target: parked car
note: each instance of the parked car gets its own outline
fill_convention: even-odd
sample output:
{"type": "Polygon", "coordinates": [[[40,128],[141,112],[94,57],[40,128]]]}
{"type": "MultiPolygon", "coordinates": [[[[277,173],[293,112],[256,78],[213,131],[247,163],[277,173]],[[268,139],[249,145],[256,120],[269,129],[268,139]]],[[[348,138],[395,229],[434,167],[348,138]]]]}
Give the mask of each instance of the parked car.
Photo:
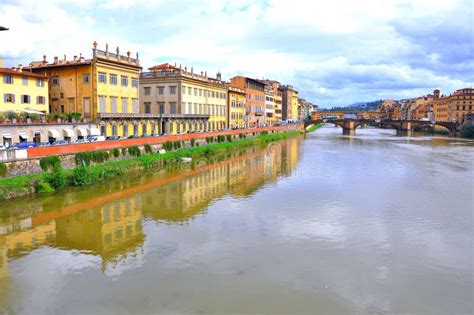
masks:
{"type": "Polygon", "coordinates": [[[86,140],[82,138],[83,139],[78,139],[73,142],[76,144],[85,143],[86,141],[86,140]]]}
{"type": "Polygon", "coordinates": [[[16,149],[21,149],[32,148],[37,146],[35,142],[21,142],[16,144],[11,148],[16,149]]]}
{"type": "Polygon", "coordinates": [[[131,135],[127,137],[129,138],[127,139],[135,139],[139,137],[136,135],[131,135]]]}
{"type": "Polygon", "coordinates": [[[49,142],[42,142],[38,144],[38,146],[43,147],[47,147],[51,146],[51,143],[49,142]]]}
{"type": "Polygon", "coordinates": [[[61,145],[65,145],[69,144],[68,141],[64,140],[58,140],[52,143],[53,146],[61,145]]]}
{"type": "Polygon", "coordinates": [[[118,136],[110,136],[105,139],[107,140],[118,140],[121,138],[118,136]]]}
{"type": "Polygon", "coordinates": [[[87,140],[88,142],[92,142],[105,141],[105,137],[103,136],[89,136],[87,140]]]}
{"type": "Polygon", "coordinates": [[[147,133],[144,133],[144,135],[143,133],[141,137],[147,137],[151,136],[147,133]]]}
{"type": "Polygon", "coordinates": [[[6,145],[0,144],[0,150],[4,150],[8,148],[4,146],[6,145]]]}
{"type": "Polygon", "coordinates": [[[156,137],[160,135],[157,133],[152,133],[151,135],[152,137],[156,137]]]}
{"type": "Polygon", "coordinates": [[[165,133],[161,133],[160,136],[167,136],[169,134],[165,133]]]}

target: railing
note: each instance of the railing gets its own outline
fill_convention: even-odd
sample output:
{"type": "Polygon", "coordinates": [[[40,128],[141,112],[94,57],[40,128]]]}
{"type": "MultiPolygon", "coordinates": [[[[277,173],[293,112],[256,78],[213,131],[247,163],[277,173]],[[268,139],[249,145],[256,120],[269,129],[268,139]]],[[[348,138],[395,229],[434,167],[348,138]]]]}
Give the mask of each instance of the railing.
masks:
{"type": "Polygon", "coordinates": [[[173,118],[182,119],[186,118],[197,119],[208,119],[211,115],[199,114],[177,114],[165,113],[161,114],[147,113],[98,113],[98,119],[156,119],[168,119],[173,118]]]}
{"type": "Polygon", "coordinates": [[[108,52],[102,50],[96,49],[95,52],[97,57],[104,57],[107,59],[114,59],[123,62],[136,64],[138,65],[139,64],[139,60],[135,58],[133,58],[126,56],[121,55],[108,52]]]}
{"type": "Polygon", "coordinates": [[[209,83],[225,86],[225,82],[223,81],[219,81],[216,79],[210,78],[203,75],[198,74],[185,71],[186,70],[178,69],[169,69],[165,71],[159,71],[143,72],[139,75],[142,77],[176,77],[181,76],[189,78],[191,78],[203,81],[209,83]]]}

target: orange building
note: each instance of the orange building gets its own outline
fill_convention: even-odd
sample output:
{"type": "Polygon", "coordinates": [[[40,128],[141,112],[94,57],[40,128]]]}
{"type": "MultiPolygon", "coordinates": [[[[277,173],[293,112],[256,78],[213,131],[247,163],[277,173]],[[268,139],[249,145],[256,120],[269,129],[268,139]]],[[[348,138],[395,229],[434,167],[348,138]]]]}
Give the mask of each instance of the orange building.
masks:
{"type": "Polygon", "coordinates": [[[245,90],[246,96],[246,126],[252,127],[259,126],[263,124],[265,119],[264,117],[265,111],[265,84],[257,80],[241,76],[237,76],[230,79],[232,86],[245,90]]]}
{"type": "Polygon", "coordinates": [[[468,114],[472,114],[473,110],[474,100],[474,88],[464,88],[455,91],[454,93],[448,96],[440,95],[440,90],[436,89],[434,92],[433,108],[434,116],[436,121],[449,121],[454,122],[463,123],[467,120],[468,114]]]}

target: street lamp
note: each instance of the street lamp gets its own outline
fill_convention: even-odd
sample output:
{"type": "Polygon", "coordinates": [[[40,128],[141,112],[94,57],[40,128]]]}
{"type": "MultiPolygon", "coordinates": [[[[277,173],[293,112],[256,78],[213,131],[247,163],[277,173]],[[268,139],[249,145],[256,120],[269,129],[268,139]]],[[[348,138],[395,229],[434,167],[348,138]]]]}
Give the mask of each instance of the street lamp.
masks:
{"type": "Polygon", "coordinates": [[[0,31],[5,31],[10,30],[8,28],[1,26],[0,27],[0,31]]]}

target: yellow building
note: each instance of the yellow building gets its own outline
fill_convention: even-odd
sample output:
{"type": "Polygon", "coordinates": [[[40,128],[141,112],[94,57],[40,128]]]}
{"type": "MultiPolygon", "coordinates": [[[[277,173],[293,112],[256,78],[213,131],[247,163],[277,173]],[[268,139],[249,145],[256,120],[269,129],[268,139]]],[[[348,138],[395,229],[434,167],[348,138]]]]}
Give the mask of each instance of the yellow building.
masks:
{"type": "Polygon", "coordinates": [[[245,127],[245,121],[246,95],[245,90],[235,87],[228,85],[228,93],[227,116],[228,128],[235,129],[241,129],[245,127]]]}
{"type": "Polygon", "coordinates": [[[206,73],[194,73],[193,68],[189,72],[187,67],[181,68],[166,63],[149,68],[150,71],[140,74],[140,107],[142,112],[151,115],[161,115],[160,130],[166,133],[180,133],[194,131],[210,131],[221,130],[226,127],[227,87],[218,73],[217,78],[208,77],[206,73]]]}
{"type": "Polygon", "coordinates": [[[32,110],[46,113],[48,110],[48,78],[45,76],[25,71],[21,65],[17,68],[0,68],[0,75],[2,78],[0,82],[0,93],[1,97],[0,102],[0,111],[4,112],[11,110],[19,112],[26,110],[32,110]]]}
{"type": "Polygon", "coordinates": [[[290,119],[294,120],[298,120],[299,119],[298,110],[298,101],[299,97],[298,96],[298,92],[295,90],[292,91],[291,108],[291,117],[290,119]]]}
{"type": "Polygon", "coordinates": [[[56,56],[50,64],[43,55],[44,61],[32,62],[28,68],[35,73],[45,75],[50,79],[49,89],[50,97],[50,113],[68,113],[79,112],[87,120],[99,120],[101,125],[101,134],[106,136],[115,135],[121,136],[138,135],[145,133],[152,126],[149,122],[145,124],[134,121],[139,112],[138,95],[138,78],[141,69],[138,58],[130,58],[130,51],[125,55],[121,55],[118,46],[115,53],[110,52],[107,44],[105,51],[97,49],[97,43],[94,42],[92,51],[93,55],[91,59],[85,59],[81,56],[74,56],[73,60],[60,59],[56,56]]]}

